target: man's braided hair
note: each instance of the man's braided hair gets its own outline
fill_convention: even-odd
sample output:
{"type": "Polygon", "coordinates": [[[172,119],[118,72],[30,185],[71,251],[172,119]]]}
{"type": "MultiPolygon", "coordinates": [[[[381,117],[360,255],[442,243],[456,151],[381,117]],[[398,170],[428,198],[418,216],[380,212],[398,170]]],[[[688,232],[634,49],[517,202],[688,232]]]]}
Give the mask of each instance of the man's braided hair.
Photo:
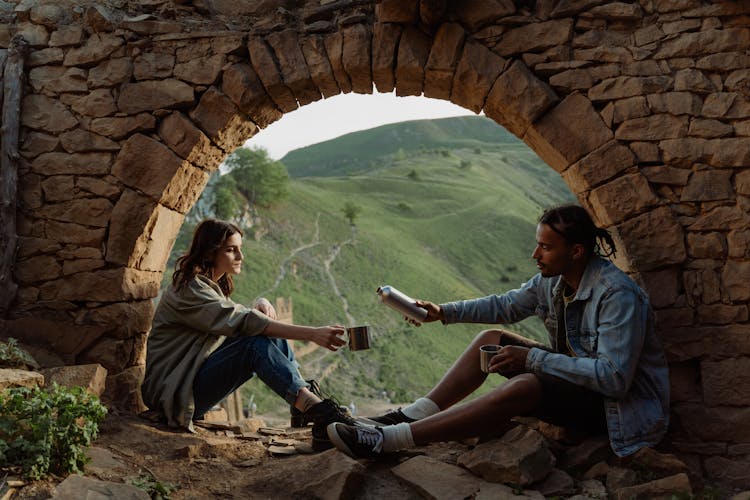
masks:
{"type": "Polygon", "coordinates": [[[599,255],[603,257],[613,258],[616,254],[616,245],[610,233],[605,229],[597,227],[585,209],[577,205],[572,204],[555,207],[545,210],[539,220],[565,239],[570,244],[579,244],[583,245],[587,255],[599,255]]]}

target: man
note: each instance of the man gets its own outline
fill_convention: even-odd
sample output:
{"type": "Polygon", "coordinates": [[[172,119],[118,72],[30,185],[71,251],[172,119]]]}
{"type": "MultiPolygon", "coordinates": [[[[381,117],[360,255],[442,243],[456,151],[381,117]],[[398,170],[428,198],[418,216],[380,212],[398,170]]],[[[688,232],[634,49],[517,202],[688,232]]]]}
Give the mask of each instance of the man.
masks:
{"type": "Polygon", "coordinates": [[[500,433],[514,416],[534,416],[556,425],[608,433],[612,449],[619,457],[631,454],[643,447],[655,445],[665,434],[668,423],[669,385],[667,363],[653,328],[652,312],[646,295],[632,279],[599,254],[606,244],[608,257],[614,254],[615,244],[607,231],[596,227],[587,212],[579,206],[569,205],[544,211],[536,230],[537,245],[532,255],[540,272],[518,289],[499,295],[438,305],[425,300],[417,303],[429,311],[425,322],[510,324],[535,314],[542,319],[549,333],[549,347],[502,330],[481,331],[440,381],[427,395],[406,407],[369,420],[374,426],[364,427],[332,422],[326,430],[335,447],[353,457],[376,457],[383,453],[437,441],[453,440],[500,433]],[[459,406],[454,406],[481,385],[488,375],[480,370],[479,345],[498,344],[505,346],[490,361],[489,372],[508,376],[508,381],[487,394],[459,406]]]}

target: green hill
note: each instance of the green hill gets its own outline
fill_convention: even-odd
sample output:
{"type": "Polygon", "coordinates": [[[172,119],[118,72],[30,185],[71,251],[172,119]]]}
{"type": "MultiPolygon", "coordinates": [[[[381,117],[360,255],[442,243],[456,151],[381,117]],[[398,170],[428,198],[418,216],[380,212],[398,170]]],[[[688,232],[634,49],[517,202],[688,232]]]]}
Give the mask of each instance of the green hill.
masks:
{"type": "MultiPolygon", "coordinates": [[[[289,199],[277,206],[259,212],[261,222],[245,232],[243,275],[236,278],[235,300],[248,303],[258,296],[293,298],[295,323],[301,324],[370,324],[374,333],[371,350],[356,352],[345,350],[334,353],[320,349],[302,358],[302,373],[307,377],[326,376],[323,385],[346,401],[360,401],[387,392],[394,402],[403,402],[426,393],[477,332],[489,326],[428,324],[418,328],[408,325],[396,313],[379,303],[375,290],[387,283],[414,297],[439,302],[477,297],[513,289],[537,272],[531,257],[536,221],[544,207],[574,200],[559,176],[522,143],[503,131],[496,134],[508,141],[493,144],[476,140],[472,145],[421,147],[389,156],[374,157],[366,170],[344,176],[309,176],[291,180],[289,199]],[[351,227],[341,208],[350,201],[362,209],[351,227]]],[[[423,122],[409,122],[373,129],[378,137],[404,134],[412,127],[420,134],[426,130],[472,129],[474,120],[483,131],[488,121],[480,117],[441,120],[437,129],[423,122]]],[[[326,144],[333,163],[352,156],[351,134],[326,144]]],[[[284,403],[267,393],[256,380],[245,386],[261,407],[284,403]]],[[[540,322],[532,318],[512,327],[515,331],[538,338],[545,336],[540,322]]],[[[183,245],[193,228],[186,223],[180,240],[183,245]]],[[[309,149],[321,151],[319,144],[295,152],[304,157],[309,149]]],[[[359,132],[360,142],[366,143],[366,132],[359,132]]],[[[473,139],[456,136],[462,145],[473,139]]],[[[498,383],[500,377],[493,377],[488,386],[498,383]]]]}
{"type": "Polygon", "coordinates": [[[370,169],[373,161],[381,157],[427,149],[443,148],[448,149],[481,147],[484,143],[491,144],[502,144],[519,142],[514,136],[488,118],[472,116],[459,117],[430,120],[418,120],[386,125],[367,130],[352,133],[307,147],[291,151],[281,159],[292,177],[323,176],[339,176],[370,169]]]}

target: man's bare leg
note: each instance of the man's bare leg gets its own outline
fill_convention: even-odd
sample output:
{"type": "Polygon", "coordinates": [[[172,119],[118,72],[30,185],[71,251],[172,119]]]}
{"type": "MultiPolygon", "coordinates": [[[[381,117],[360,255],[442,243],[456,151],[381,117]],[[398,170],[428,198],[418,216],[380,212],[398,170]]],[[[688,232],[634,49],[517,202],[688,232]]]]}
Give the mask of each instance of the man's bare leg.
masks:
{"type": "Polygon", "coordinates": [[[416,445],[422,445],[430,442],[456,440],[483,435],[490,435],[507,424],[512,417],[526,414],[538,406],[542,396],[542,387],[536,375],[526,373],[516,376],[484,396],[410,424],[413,441],[416,445]]]}
{"type": "Polygon", "coordinates": [[[445,410],[470,394],[484,382],[488,374],[481,371],[479,357],[479,346],[487,344],[499,344],[502,330],[486,330],[479,333],[433,389],[425,396],[434,402],[441,410],[445,410]]]}

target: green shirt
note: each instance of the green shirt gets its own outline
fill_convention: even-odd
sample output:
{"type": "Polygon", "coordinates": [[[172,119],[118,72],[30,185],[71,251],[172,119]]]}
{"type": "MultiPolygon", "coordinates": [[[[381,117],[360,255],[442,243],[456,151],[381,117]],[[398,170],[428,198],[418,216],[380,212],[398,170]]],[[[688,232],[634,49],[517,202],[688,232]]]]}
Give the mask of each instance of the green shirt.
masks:
{"type": "Polygon", "coordinates": [[[228,337],[261,335],[269,322],[268,316],[237,303],[224,296],[218,284],[203,276],[198,275],[178,291],[172,285],[165,291],[156,309],[151,331],[148,337],[145,377],[141,389],[144,402],[150,409],[159,411],[165,415],[170,426],[193,430],[192,421],[194,410],[193,381],[201,365],[228,337]]]}

